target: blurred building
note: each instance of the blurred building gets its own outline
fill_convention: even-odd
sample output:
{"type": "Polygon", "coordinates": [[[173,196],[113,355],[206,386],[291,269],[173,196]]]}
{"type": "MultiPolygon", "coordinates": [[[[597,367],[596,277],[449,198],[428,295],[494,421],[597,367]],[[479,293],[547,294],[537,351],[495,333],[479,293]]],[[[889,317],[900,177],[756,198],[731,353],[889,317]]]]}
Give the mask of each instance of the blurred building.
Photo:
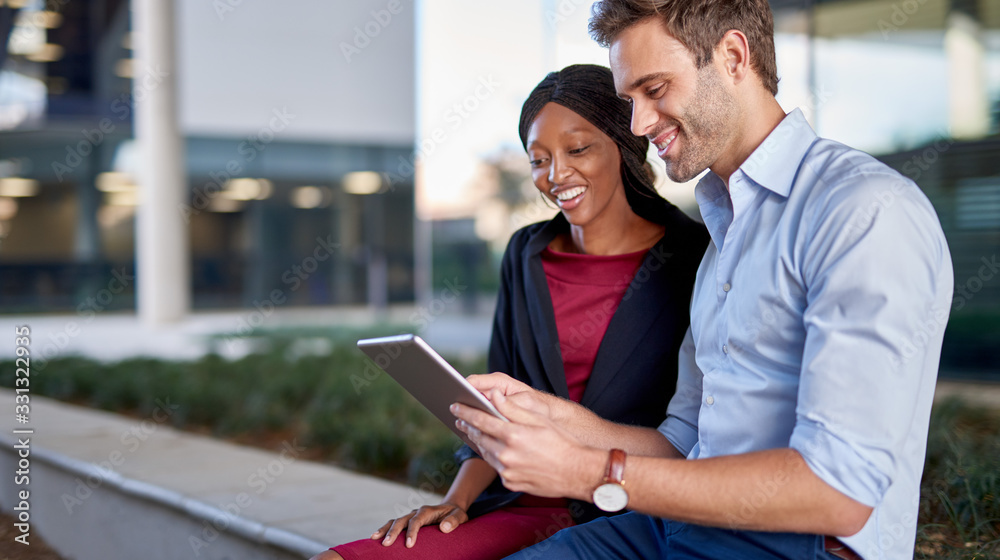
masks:
{"type": "MultiPolygon", "coordinates": [[[[396,0],[263,2],[176,0],[181,129],[185,138],[194,308],[252,306],[277,288],[294,304],[330,304],[411,300],[414,296],[414,157],[421,157],[420,215],[443,221],[433,229],[440,271],[488,280],[497,272],[469,268],[495,266],[473,234],[499,251],[517,218],[544,219],[544,213],[515,208],[505,195],[521,189],[530,200],[532,187],[514,179],[504,188],[501,172],[482,173],[483,164],[508,152],[524,167],[515,122],[522,100],[547,70],[577,62],[606,63],[606,53],[585,36],[590,0],[511,0],[503,5],[447,0],[396,0]],[[325,245],[337,245],[322,262],[312,255],[325,245]]],[[[1000,360],[986,351],[1000,335],[1000,3],[995,0],[773,0],[780,85],[778,100],[787,111],[800,106],[819,134],[872,153],[918,183],[935,204],[953,251],[957,288],[945,347],[946,359],[1000,369],[1000,360]]],[[[0,36],[8,37],[0,81],[0,311],[74,310],[134,263],[134,170],[141,165],[131,144],[133,99],[157,84],[156,72],[133,76],[128,4],[123,0],[0,0],[0,36]]],[[[104,307],[129,308],[135,304],[127,287],[104,307]]],[[[667,185],[665,192],[682,206],[691,186],[667,185]]]]}
{"type": "MultiPolygon", "coordinates": [[[[991,350],[1000,340],[1000,133],[1000,3],[993,0],[772,0],[775,13],[780,97],[784,106],[803,106],[819,134],[868,151],[916,182],[932,200],[943,226],[953,255],[956,289],[942,357],[943,371],[1000,374],[1000,361],[991,350]]],[[[889,199],[874,205],[893,203],[889,199]]]]}
{"type": "MultiPolygon", "coordinates": [[[[185,146],[188,205],[171,211],[182,213],[189,228],[194,308],[255,306],[280,289],[284,306],[413,301],[414,261],[415,16],[413,2],[366,0],[347,3],[306,0],[263,2],[179,0],[175,1],[179,119],[185,146]]],[[[140,191],[135,180],[141,164],[133,139],[134,103],[164,80],[155,68],[138,75],[134,69],[128,0],[0,0],[0,36],[6,40],[0,75],[0,312],[81,311],[134,308],[135,217],[140,191]]]]}

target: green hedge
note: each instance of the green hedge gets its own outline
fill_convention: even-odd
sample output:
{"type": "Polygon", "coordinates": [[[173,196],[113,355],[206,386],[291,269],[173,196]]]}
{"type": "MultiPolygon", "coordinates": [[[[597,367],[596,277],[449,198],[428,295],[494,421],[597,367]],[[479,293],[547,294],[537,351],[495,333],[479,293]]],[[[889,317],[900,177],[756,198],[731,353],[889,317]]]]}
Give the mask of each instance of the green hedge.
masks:
{"type": "MultiPolygon", "coordinates": [[[[331,461],[358,470],[417,484],[428,466],[444,471],[459,440],[388,376],[376,370],[370,363],[352,344],[334,343],[325,355],[298,355],[293,339],[270,339],[270,351],[230,362],[213,354],[192,362],[172,362],[150,359],[134,359],[105,365],[85,358],[55,358],[31,377],[31,393],[101,409],[142,417],[150,415],[160,401],[177,406],[169,421],[176,427],[263,446],[292,437],[311,449],[308,454],[313,459],[331,461]]],[[[0,366],[0,386],[14,386],[14,364],[8,361],[0,366]]],[[[483,372],[486,364],[451,362],[466,373],[483,372]]]]}
{"type": "Polygon", "coordinates": [[[922,481],[920,523],[918,534],[917,558],[983,559],[1000,557],[1000,412],[968,407],[958,400],[948,400],[937,405],[933,411],[928,439],[927,457],[922,481]]]}

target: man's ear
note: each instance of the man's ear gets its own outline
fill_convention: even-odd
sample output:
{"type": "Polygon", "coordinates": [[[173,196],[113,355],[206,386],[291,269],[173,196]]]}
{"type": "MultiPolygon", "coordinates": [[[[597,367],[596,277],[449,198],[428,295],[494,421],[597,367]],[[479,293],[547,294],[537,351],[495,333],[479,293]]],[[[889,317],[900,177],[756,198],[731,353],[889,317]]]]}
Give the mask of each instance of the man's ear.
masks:
{"type": "Polygon", "coordinates": [[[740,30],[728,30],[715,48],[715,56],[721,63],[721,68],[723,75],[729,78],[733,84],[738,84],[747,78],[752,69],[750,63],[750,51],[748,41],[745,35],[740,30]]]}

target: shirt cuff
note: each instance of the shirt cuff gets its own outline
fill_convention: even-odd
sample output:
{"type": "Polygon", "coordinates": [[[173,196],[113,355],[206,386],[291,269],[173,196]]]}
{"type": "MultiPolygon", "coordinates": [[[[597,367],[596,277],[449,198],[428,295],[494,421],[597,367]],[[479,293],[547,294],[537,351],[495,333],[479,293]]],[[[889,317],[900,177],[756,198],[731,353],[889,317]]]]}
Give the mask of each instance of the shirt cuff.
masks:
{"type": "Polygon", "coordinates": [[[698,435],[697,428],[693,425],[675,416],[669,416],[658,426],[658,431],[682,454],[687,458],[690,454],[692,449],[698,441],[698,435]]]}
{"type": "Polygon", "coordinates": [[[473,458],[481,458],[470,446],[466,445],[462,445],[454,454],[455,462],[460,465],[466,461],[473,458]]]}
{"type": "Polygon", "coordinates": [[[889,476],[883,473],[856,451],[853,446],[817,423],[799,417],[790,440],[790,446],[801,454],[810,468],[820,479],[847,496],[869,507],[875,507],[880,503],[892,481],[889,476]]]}

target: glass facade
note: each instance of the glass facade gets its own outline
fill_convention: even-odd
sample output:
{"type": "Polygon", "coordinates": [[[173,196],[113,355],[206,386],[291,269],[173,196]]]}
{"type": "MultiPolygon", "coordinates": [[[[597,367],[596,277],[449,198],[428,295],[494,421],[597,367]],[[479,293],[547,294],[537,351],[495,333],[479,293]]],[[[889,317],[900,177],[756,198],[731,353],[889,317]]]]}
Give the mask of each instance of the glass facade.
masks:
{"type": "MultiPolygon", "coordinates": [[[[93,2],[41,1],[0,2],[0,36],[7,38],[0,77],[0,313],[73,311],[93,305],[87,299],[118,276],[125,284],[99,310],[134,309],[135,219],[140,190],[135,183],[138,154],[132,139],[135,96],[142,94],[144,80],[161,80],[155,74],[133,79],[129,5],[125,0],[93,2]]],[[[259,131],[249,134],[188,135],[185,139],[189,203],[182,209],[190,233],[192,302],[194,309],[248,307],[265,303],[273,289],[281,289],[285,305],[380,304],[414,300],[413,245],[414,207],[412,146],[403,143],[306,141],[284,138],[282,109],[276,108],[259,131]]]]}

